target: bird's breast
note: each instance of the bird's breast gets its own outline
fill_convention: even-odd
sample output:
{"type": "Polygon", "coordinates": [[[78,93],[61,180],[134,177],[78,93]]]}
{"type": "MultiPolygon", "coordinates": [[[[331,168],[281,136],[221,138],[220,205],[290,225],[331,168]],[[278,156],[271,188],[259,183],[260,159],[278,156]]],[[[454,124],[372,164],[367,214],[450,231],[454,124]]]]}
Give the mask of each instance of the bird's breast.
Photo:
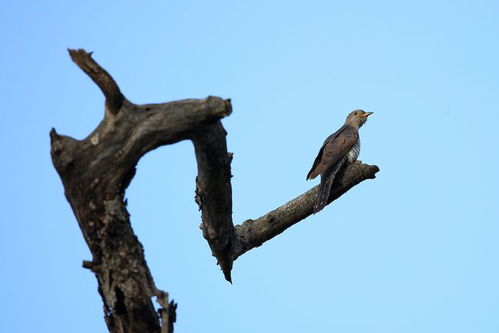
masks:
{"type": "Polygon", "coordinates": [[[360,138],[348,152],[347,154],[347,158],[350,163],[353,163],[358,157],[360,153],[360,138]]]}

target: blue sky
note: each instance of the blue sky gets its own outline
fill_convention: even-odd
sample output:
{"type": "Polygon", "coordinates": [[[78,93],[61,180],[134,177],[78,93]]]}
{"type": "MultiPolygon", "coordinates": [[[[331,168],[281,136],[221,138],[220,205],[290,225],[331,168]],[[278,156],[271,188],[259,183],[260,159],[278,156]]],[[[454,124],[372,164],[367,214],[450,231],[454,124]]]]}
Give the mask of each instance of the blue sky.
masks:
{"type": "Polygon", "coordinates": [[[253,1],[161,1],[135,2],[2,1],[0,5],[0,37],[2,41],[0,87],[2,94],[0,144],[3,156],[0,168],[0,256],[1,264],[0,332],[68,332],[106,332],[95,278],[80,263],[91,258],[49,157],[49,129],[81,139],[91,132],[103,116],[104,98],[96,86],[69,59],[66,48],[86,48],[114,76],[126,97],[138,104],[214,95],[232,99],[234,113],[223,122],[228,132],[228,149],[233,152],[234,220],[238,223],[261,215],[314,186],[304,179],[324,138],[337,129],[350,111],[358,107],[375,113],[361,131],[362,143],[361,160],[381,167],[377,179],[360,184],[319,214],[309,218],[237,260],[233,272],[233,286],[225,282],[198,227],[200,218],[194,199],[195,159],[190,141],[160,148],[143,157],[127,194],[133,227],[145,248],[146,258],[157,283],[179,303],[176,332],[380,332],[384,333],[499,332],[499,270],[496,259],[499,253],[499,161],[496,150],[499,115],[499,6],[497,1],[253,1]]]}

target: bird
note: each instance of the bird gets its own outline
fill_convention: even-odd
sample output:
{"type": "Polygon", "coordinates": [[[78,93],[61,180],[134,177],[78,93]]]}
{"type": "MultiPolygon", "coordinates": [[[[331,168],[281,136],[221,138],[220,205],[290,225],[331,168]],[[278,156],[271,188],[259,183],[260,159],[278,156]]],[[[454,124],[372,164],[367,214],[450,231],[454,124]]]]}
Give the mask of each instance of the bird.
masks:
{"type": "Polygon", "coordinates": [[[316,178],[320,174],[321,180],[318,195],[313,210],[313,214],[322,210],[327,204],[331,188],[337,173],[345,163],[353,163],[358,157],[360,153],[360,147],[359,128],[364,125],[368,117],[374,112],[368,112],[358,109],[349,113],[343,126],[326,138],[315,160],[311,169],[307,175],[307,180],[316,178]]]}

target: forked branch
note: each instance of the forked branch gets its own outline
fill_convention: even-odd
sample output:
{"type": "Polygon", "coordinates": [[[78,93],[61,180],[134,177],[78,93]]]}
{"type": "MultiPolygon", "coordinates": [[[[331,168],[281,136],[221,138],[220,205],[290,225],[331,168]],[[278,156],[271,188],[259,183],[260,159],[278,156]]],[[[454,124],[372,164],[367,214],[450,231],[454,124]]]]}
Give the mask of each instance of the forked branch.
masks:
{"type": "MultiPolygon", "coordinates": [[[[142,245],[134,234],[124,200],[124,193],[134,174],[136,165],[142,156],[157,147],[188,139],[193,142],[198,166],[198,175],[196,179],[196,201],[200,207],[203,233],[227,280],[231,282],[231,271],[234,259],[275,236],[312,213],[313,202],[317,192],[316,187],[256,220],[248,220],[237,226],[232,223],[231,154],[227,152],[226,133],[220,119],[230,114],[232,110],[230,101],[215,97],[192,99],[157,104],[137,105],[130,102],[124,97],[114,79],[92,59],[91,54],[81,50],[69,50],[72,59],[102,90],[106,98],[106,110],[103,120],[87,138],[80,140],[57,134],[54,129],[50,132],[52,161],[63,182],[66,197],[71,205],[93,257],[91,261],[85,261],[83,265],[95,274],[104,306],[106,323],[110,332],[172,332],[176,314],[176,304],[168,299],[168,294],[156,288],[145,259],[142,245]],[[157,312],[150,298],[155,296],[160,307],[157,312]]],[[[363,180],[375,177],[378,167],[355,163],[338,175],[329,200],[334,200],[363,180]]]]}

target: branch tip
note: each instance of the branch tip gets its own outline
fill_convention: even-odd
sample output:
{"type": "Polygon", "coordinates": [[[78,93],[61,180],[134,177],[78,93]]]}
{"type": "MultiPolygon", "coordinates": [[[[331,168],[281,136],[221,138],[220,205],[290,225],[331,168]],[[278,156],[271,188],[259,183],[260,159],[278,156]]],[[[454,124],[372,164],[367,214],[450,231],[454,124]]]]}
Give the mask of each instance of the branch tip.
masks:
{"type": "Polygon", "coordinates": [[[227,109],[229,110],[227,111],[229,115],[230,114],[232,113],[232,108],[231,99],[229,98],[227,99],[225,99],[225,104],[227,109]]]}
{"type": "Polygon", "coordinates": [[[82,267],[88,269],[92,269],[93,265],[93,262],[85,260],[83,261],[82,262],[82,267]]]}
{"type": "Polygon", "coordinates": [[[117,84],[108,72],[104,69],[96,62],[93,60],[92,56],[93,52],[87,52],[83,49],[68,49],[69,54],[73,62],[91,78],[99,87],[105,96],[106,100],[106,106],[110,113],[114,115],[117,114],[122,105],[125,98],[121,92],[117,84]]]}
{"type": "Polygon", "coordinates": [[[49,133],[51,140],[51,142],[55,142],[53,141],[58,140],[60,139],[60,135],[56,132],[55,128],[52,127],[50,133],[49,133]]]}
{"type": "Polygon", "coordinates": [[[227,281],[231,284],[232,284],[231,272],[230,270],[228,271],[224,271],[224,276],[227,281]]]}

